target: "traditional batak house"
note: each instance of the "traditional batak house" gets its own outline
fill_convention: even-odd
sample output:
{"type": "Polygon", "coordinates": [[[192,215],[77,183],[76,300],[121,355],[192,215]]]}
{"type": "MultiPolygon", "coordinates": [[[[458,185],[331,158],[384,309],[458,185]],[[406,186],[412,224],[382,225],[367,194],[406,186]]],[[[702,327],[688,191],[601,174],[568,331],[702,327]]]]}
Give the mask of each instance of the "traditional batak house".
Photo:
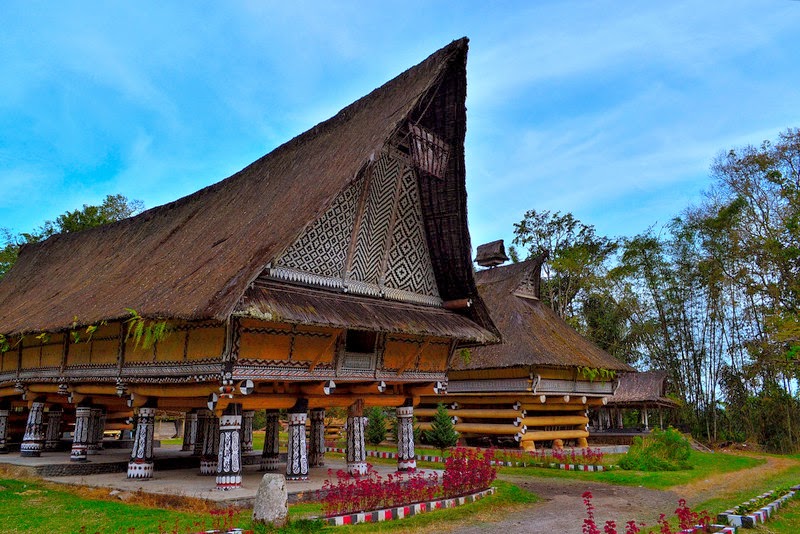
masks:
{"type": "Polygon", "coordinates": [[[670,413],[678,407],[678,403],[666,395],[667,372],[663,371],[647,371],[621,376],[619,386],[615,394],[605,406],[598,407],[593,413],[595,431],[592,436],[607,441],[630,441],[630,432],[649,432],[651,427],[650,420],[650,415],[657,415],[659,428],[664,429],[664,411],[670,413]],[[625,429],[623,413],[637,411],[639,425],[630,429],[625,429]],[[614,439],[614,434],[622,434],[618,439],[614,439]]]}
{"type": "Polygon", "coordinates": [[[450,357],[461,347],[497,341],[496,332],[475,288],[467,227],[464,155],[467,39],[454,42],[325,121],[224,180],[181,199],[117,223],[82,232],[57,235],[22,249],[18,262],[0,283],[0,400],[0,426],[3,444],[16,415],[25,417],[21,454],[35,457],[56,444],[63,430],[72,431],[71,459],[81,462],[101,444],[103,428],[120,428],[135,409],[135,434],[127,476],[149,478],[153,468],[153,420],[157,410],[188,411],[184,447],[202,457],[201,472],[216,473],[219,489],[241,484],[241,452],[252,446],[252,411],[266,408],[268,425],[261,467],[274,470],[278,462],[278,409],[288,410],[289,437],[287,478],[301,479],[324,458],[324,408],[348,407],[348,467],[351,472],[364,472],[363,406],[396,406],[400,420],[399,469],[414,468],[413,407],[420,395],[443,386],[450,357]],[[310,453],[306,452],[306,419],[311,411],[310,453]]]}
{"type": "Polygon", "coordinates": [[[423,430],[431,424],[425,420],[434,414],[436,402],[449,404],[449,412],[455,421],[455,429],[466,438],[514,438],[526,449],[533,449],[536,442],[575,440],[578,446],[587,446],[588,408],[606,403],[617,387],[619,374],[634,371],[581,336],[540,299],[541,266],[546,256],[500,267],[508,259],[501,239],[478,247],[476,262],[485,269],[475,273],[479,292],[502,336],[502,344],[465,349],[454,358],[449,372],[448,393],[446,397],[426,395],[417,411],[423,430]]]}

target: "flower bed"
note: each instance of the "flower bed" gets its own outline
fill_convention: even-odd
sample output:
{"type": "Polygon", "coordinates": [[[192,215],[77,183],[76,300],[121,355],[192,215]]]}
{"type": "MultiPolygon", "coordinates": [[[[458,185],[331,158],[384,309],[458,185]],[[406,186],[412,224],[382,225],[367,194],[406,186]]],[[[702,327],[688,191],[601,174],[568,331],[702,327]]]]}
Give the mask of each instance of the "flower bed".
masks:
{"type": "Polygon", "coordinates": [[[758,522],[765,523],[769,517],[773,514],[789,499],[795,496],[800,488],[800,486],[795,486],[788,490],[782,491],[776,490],[768,492],[746,502],[734,508],[718,514],[717,521],[723,523],[736,527],[754,528],[758,522]]]}

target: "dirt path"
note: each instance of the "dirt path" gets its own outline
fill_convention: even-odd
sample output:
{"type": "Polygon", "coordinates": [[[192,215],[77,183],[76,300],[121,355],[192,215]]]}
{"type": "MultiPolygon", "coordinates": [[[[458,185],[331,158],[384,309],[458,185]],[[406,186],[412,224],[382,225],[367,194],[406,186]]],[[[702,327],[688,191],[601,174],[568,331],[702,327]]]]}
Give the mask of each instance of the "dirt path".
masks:
{"type": "MultiPolygon", "coordinates": [[[[474,534],[494,533],[499,534],[580,534],[585,512],[581,495],[587,490],[593,493],[592,501],[596,508],[596,522],[602,526],[606,520],[626,521],[634,519],[653,526],[660,512],[670,514],[677,506],[677,495],[670,491],[653,490],[640,487],[618,486],[593,482],[530,476],[514,477],[501,475],[501,479],[508,481],[538,495],[542,501],[502,517],[500,521],[475,523],[468,525],[459,525],[455,528],[459,533],[474,534]]],[[[625,523],[616,525],[621,531],[625,523]]]]}
{"type": "Polygon", "coordinates": [[[703,502],[720,494],[722,488],[727,493],[732,493],[752,487],[754,478],[763,478],[769,475],[778,473],[798,464],[796,459],[763,456],[767,463],[751,468],[732,472],[716,474],[704,479],[695,480],[685,485],[672,487],[672,491],[684,497],[691,503],[703,502]]]}

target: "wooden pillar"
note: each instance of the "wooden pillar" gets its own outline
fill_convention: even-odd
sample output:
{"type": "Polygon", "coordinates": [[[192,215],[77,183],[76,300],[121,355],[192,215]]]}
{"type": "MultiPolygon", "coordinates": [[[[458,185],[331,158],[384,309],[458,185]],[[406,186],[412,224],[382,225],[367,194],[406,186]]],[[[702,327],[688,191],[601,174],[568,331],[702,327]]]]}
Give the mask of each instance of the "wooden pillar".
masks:
{"type": "Polygon", "coordinates": [[[181,451],[192,451],[194,450],[197,434],[198,416],[196,410],[185,413],[184,424],[183,441],[181,451]]]}
{"type": "Polygon", "coordinates": [[[664,429],[663,418],[663,410],[661,406],[660,405],[658,410],[659,418],[659,426],[662,431],[664,429]]]}
{"type": "Polygon", "coordinates": [[[91,406],[80,405],[76,407],[76,416],[75,427],[73,433],[73,439],[70,456],[70,461],[77,462],[85,462],[87,459],[87,450],[89,442],[89,428],[91,416],[91,406]]]}
{"type": "Polygon", "coordinates": [[[289,432],[289,441],[287,454],[286,477],[289,480],[306,480],[308,477],[308,462],[306,442],[306,430],[305,426],[307,417],[307,409],[308,403],[306,399],[298,399],[298,401],[288,414],[289,432]]]}
{"type": "Polygon", "coordinates": [[[647,406],[645,404],[642,409],[642,419],[645,431],[649,430],[649,423],[647,406]]]}
{"type": "Polygon", "coordinates": [[[317,408],[310,411],[311,419],[311,433],[310,431],[311,442],[309,458],[309,467],[321,467],[325,465],[324,457],[326,449],[325,440],[325,426],[324,422],[325,416],[325,410],[321,408],[317,408]]]}
{"type": "Polygon", "coordinates": [[[396,408],[397,424],[398,424],[397,457],[398,463],[397,470],[403,472],[416,471],[415,447],[413,423],[413,406],[408,403],[409,405],[396,408]]]}
{"type": "Polygon", "coordinates": [[[45,435],[44,433],[43,416],[45,401],[45,397],[39,397],[31,403],[25,432],[21,446],[21,451],[20,455],[23,457],[39,457],[43,448],[45,435]]]}
{"type": "Polygon", "coordinates": [[[241,428],[242,439],[241,443],[242,453],[253,452],[253,422],[255,411],[249,410],[242,412],[242,430],[241,428]]]}
{"type": "Polygon", "coordinates": [[[204,448],[206,434],[208,430],[209,421],[208,420],[211,416],[210,410],[205,409],[201,409],[196,412],[197,419],[192,452],[192,456],[202,456],[204,448]]]}
{"type": "Polygon", "coordinates": [[[0,454],[7,454],[9,451],[6,443],[7,437],[8,420],[10,412],[11,411],[3,406],[0,410],[0,454]]]}
{"type": "Polygon", "coordinates": [[[53,406],[48,413],[46,433],[45,436],[45,444],[44,449],[47,451],[53,451],[57,450],[60,444],[61,434],[61,425],[63,412],[61,407],[53,406]]]}
{"type": "Polygon", "coordinates": [[[363,475],[367,473],[365,442],[365,425],[363,413],[363,400],[359,399],[348,407],[347,430],[347,472],[352,475],[359,476],[363,475]]]}
{"type": "Polygon", "coordinates": [[[266,410],[266,417],[265,438],[259,471],[274,471],[278,470],[279,460],[279,412],[276,410],[266,410]]]}
{"type": "Polygon", "coordinates": [[[218,417],[213,412],[209,412],[209,416],[206,420],[206,431],[204,437],[203,448],[200,463],[200,475],[216,475],[217,468],[220,432],[219,427],[220,422],[218,417]]]}
{"type": "Polygon", "coordinates": [[[241,487],[242,478],[241,445],[242,412],[240,404],[229,404],[219,421],[219,439],[216,484],[217,489],[227,490],[241,487]]]}
{"type": "Polygon", "coordinates": [[[136,431],[135,437],[127,472],[127,478],[147,479],[152,478],[153,472],[153,445],[155,418],[156,409],[152,407],[142,407],[138,409],[136,431]]]}

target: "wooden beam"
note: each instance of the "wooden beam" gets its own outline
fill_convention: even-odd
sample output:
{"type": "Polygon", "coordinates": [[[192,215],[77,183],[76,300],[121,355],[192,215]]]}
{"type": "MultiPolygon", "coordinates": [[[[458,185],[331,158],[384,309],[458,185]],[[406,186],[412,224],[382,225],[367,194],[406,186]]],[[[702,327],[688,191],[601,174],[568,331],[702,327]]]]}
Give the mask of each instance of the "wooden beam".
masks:
{"type": "Polygon", "coordinates": [[[523,424],[529,427],[554,426],[579,425],[583,428],[589,421],[588,417],[579,415],[556,415],[552,416],[548,415],[522,418],[523,424]]]}
{"type": "MultiPolygon", "coordinates": [[[[463,418],[470,418],[483,419],[500,418],[515,419],[526,414],[524,411],[519,411],[511,409],[501,409],[489,408],[481,409],[476,408],[472,409],[447,409],[448,415],[463,418]]],[[[432,408],[418,408],[414,410],[414,415],[421,417],[432,417],[436,414],[437,410],[432,408]]]]}
{"type": "Polygon", "coordinates": [[[544,431],[534,430],[526,433],[521,439],[522,442],[535,441],[547,441],[557,439],[573,439],[586,438],[589,436],[589,432],[585,430],[568,430],[544,431]]]}
{"type": "MultiPolygon", "coordinates": [[[[472,434],[499,435],[515,435],[519,433],[525,433],[525,427],[515,426],[512,424],[469,423],[456,423],[453,428],[458,432],[472,434]]],[[[423,422],[418,424],[420,430],[431,430],[433,424],[429,422],[423,422]]]]}

